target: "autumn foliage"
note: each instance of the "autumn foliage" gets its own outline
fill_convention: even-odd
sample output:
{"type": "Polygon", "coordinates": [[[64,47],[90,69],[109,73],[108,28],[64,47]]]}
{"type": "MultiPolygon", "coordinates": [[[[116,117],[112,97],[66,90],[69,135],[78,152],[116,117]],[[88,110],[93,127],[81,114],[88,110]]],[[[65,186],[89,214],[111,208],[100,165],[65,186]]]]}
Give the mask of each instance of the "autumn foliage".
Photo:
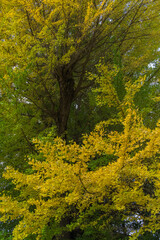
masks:
{"type": "MultiPolygon", "coordinates": [[[[55,137],[52,142],[35,139],[34,143],[39,154],[29,159],[29,164],[31,167],[30,173],[22,173],[10,167],[7,168],[3,175],[7,179],[11,179],[18,193],[16,197],[8,196],[4,194],[1,198],[1,211],[3,215],[0,221],[5,221],[19,218],[19,223],[15,228],[13,232],[13,240],[24,239],[28,236],[36,234],[36,239],[40,239],[43,235],[45,227],[52,221],[61,227],[57,235],[63,236],[63,232],[78,229],[84,230],[87,226],[94,226],[98,225],[99,229],[107,228],[114,219],[115,215],[118,213],[123,221],[129,222],[135,220],[137,214],[143,223],[137,231],[129,239],[136,239],[138,235],[146,231],[155,231],[160,228],[158,223],[160,208],[160,166],[159,161],[160,137],[160,126],[159,121],[154,131],[146,128],[133,103],[133,95],[129,94],[139,90],[139,85],[135,83],[125,87],[128,94],[120,106],[123,111],[117,118],[102,122],[97,125],[94,131],[87,135],[84,134],[82,144],[79,145],[74,142],[67,143],[59,137],[55,137]],[[106,161],[104,166],[98,166],[92,169],[90,164],[103,157],[106,161]],[[123,131],[107,131],[109,125],[115,125],[118,123],[123,126],[123,131]],[[69,219],[64,226],[65,217],[69,219]]],[[[56,230],[52,235],[56,234],[56,230]]]]}
{"type": "Polygon", "coordinates": [[[159,83],[158,79],[159,47],[159,1],[137,0],[129,1],[91,0],[1,0],[0,7],[0,138],[0,151],[2,174],[0,185],[2,192],[0,196],[0,221],[6,223],[17,223],[13,230],[13,240],[31,240],[35,239],[48,240],[98,240],[106,240],[135,239],[143,237],[146,231],[154,235],[160,228],[160,120],[149,128],[146,123],[146,115],[152,113],[155,106],[159,110],[159,83]],[[141,107],[142,102],[136,103],[142,89],[147,89],[148,108],[141,107]],[[79,113],[83,111],[83,119],[79,113]],[[73,125],[75,132],[71,133],[73,125]],[[85,132],[82,126],[86,125],[85,132]]]}

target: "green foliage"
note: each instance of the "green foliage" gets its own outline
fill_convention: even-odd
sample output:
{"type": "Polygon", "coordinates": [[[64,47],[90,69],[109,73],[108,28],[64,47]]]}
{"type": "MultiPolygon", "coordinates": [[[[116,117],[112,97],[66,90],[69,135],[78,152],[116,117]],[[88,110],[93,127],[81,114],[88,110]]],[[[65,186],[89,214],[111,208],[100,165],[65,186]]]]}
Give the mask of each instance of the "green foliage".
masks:
{"type": "Polygon", "coordinates": [[[42,230],[42,240],[52,240],[53,236],[61,236],[63,229],[62,231],[62,226],[61,226],[53,220],[52,220],[48,223],[49,224],[45,226],[42,230]]]}
{"type": "Polygon", "coordinates": [[[96,159],[91,160],[88,165],[89,170],[93,171],[101,166],[107,166],[108,164],[113,162],[117,160],[117,157],[113,155],[104,155],[106,156],[96,157],[94,158],[96,159]]]}
{"type": "Polygon", "coordinates": [[[77,237],[76,240],[103,240],[114,239],[116,238],[112,238],[111,239],[112,235],[109,231],[105,230],[107,231],[104,230],[98,231],[99,230],[95,228],[97,227],[89,227],[86,229],[85,230],[82,236],[81,237],[77,237]]]}
{"type": "Polygon", "coordinates": [[[12,236],[11,233],[8,233],[4,231],[0,231],[0,240],[12,240],[12,236]]]}
{"type": "Polygon", "coordinates": [[[149,232],[144,233],[144,234],[137,239],[141,240],[159,240],[160,235],[160,231],[156,231],[155,233],[149,232]]]}

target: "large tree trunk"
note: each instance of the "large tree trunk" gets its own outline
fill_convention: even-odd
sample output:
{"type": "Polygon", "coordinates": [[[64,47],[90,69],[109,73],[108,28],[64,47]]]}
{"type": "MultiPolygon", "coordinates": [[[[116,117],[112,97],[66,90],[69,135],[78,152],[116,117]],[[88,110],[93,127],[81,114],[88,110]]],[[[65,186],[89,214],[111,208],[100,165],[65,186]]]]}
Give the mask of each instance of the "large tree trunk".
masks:
{"type": "Polygon", "coordinates": [[[65,137],[66,136],[67,124],[70,112],[71,105],[73,101],[74,97],[74,81],[72,77],[66,77],[68,76],[64,77],[59,79],[60,96],[59,105],[59,109],[57,115],[57,120],[58,132],[59,136],[65,137]]]}

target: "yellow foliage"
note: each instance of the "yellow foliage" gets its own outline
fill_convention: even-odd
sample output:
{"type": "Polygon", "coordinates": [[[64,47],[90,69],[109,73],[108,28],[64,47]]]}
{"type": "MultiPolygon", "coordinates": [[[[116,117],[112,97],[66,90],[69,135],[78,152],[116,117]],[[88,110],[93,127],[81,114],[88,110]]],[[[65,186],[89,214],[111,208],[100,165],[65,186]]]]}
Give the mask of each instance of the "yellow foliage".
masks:
{"type": "MultiPolygon", "coordinates": [[[[107,224],[112,220],[112,211],[119,211],[125,219],[132,210],[131,205],[135,204],[142,211],[148,211],[152,214],[149,219],[142,214],[141,219],[148,221],[148,225],[141,226],[140,232],[147,230],[153,231],[159,228],[160,196],[160,166],[159,162],[160,146],[160,124],[152,131],[144,126],[141,118],[134,108],[133,97],[145,81],[145,76],[132,83],[131,79],[127,79],[126,90],[127,94],[121,102],[112,81],[120,70],[115,66],[106,66],[100,63],[97,67],[99,75],[89,75],[90,80],[95,79],[98,85],[96,89],[98,104],[102,105],[107,104],[118,108],[121,114],[116,120],[112,120],[98,124],[94,131],[84,137],[81,145],[74,142],[68,144],[60,138],[55,138],[53,144],[35,139],[34,143],[38,150],[45,160],[41,161],[36,157],[28,161],[34,173],[29,174],[22,173],[8,166],[2,177],[11,179],[20,194],[16,197],[0,196],[0,210],[2,214],[1,221],[20,218],[20,222],[13,231],[13,240],[23,239],[31,234],[36,234],[39,240],[43,228],[52,219],[60,223],[64,216],[76,214],[76,221],[73,226],[85,227],[83,220],[87,215],[86,211],[92,206],[96,209],[102,209],[104,215],[108,217],[107,224]],[[111,158],[105,166],[97,168],[93,171],[89,170],[89,163],[103,156],[111,158]],[[123,125],[123,131],[104,132],[103,126],[118,121],[123,125]],[[154,188],[152,193],[146,193],[145,188],[146,181],[153,184],[154,188]],[[72,212],[72,208],[76,209],[76,213],[72,212]],[[109,156],[115,156],[114,160],[109,156]]],[[[137,63],[136,53],[143,44],[139,44],[133,54],[125,54],[131,43],[135,38],[134,33],[137,29],[132,28],[131,40],[127,34],[130,28],[129,22],[134,23],[136,28],[137,24],[133,22],[135,12],[141,11],[145,8],[132,8],[138,1],[114,1],[99,0],[97,4],[90,0],[43,0],[39,1],[27,0],[1,0],[0,21],[1,44],[0,49],[1,69],[18,66],[21,73],[32,63],[32,67],[28,76],[33,84],[33,88],[38,85],[35,79],[39,81],[38,90],[41,89],[41,75],[45,75],[43,81],[52,92],[56,92],[55,76],[59,74],[59,82],[62,72],[57,72],[63,66],[76,64],[78,57],[85,64],[85,53],[91,45],[90,38],[95,41],[93,46],[96,50],[98,38],[100,46],[105,39],[109,42],[106,49],[115,42],[110,42],[110,36],[119,35],[119,28],[117,22],[123,20],[120,28],[125,30],[120,32],[123,40],[128,36],[128,43],[122,45],[122,51],[125,55],[124,62],[127,71],[128,61],[128,55],[132,64],[128,66],[134,69],[149,58],[150,53],[144,53],[137,63]],[[124,15],[129,3],[131,11],[124,15]]],[[[144,24],[145,16],[152,18],[159,1],[153,1],[144,12],[140,12],[144,24]]],[[[3,78],[8,84],[12,84],[11,80],[6,73],[3,78]]],[[[148,0],[144,0],[144,6],[148,4],[148,0]]],[[[142,34],[145,28],[143,24],[142,34]]],[[[91,224],[97,224],[96,220],[91,224]]]]}
{"type": "MultiPolygon", "coordinates": [[[[74,142],[68,144],[63,140],[57,137],[52,144],[48,142],[44,143],[36,139],[34,141],[40,153],[44,156],[45,160],[42,161],[34,159],[30,159],[30,164],[34,172],[29,175],[21,173],[11,168],[7,168],[3,176],[7,179],[11,179],[15,185],[16,189],[20,191],[20,195],[15,199],[5,196],[1,197],[1,210],[2,216],[1,221],[5,221],[8,219],[21,218],[20,222],[14,230],[13,235],[15,240],[22,239],[30,234],[37,233],[37,240],[41,235],[43,227],[53,218],[60,223],[64,215],[70,214],[70,208],[74,206],[79,213],[79,217],[85,216],[85,211],[93,205],[96,207],[100,206],[111,221],[111,214],[112,210],[124,213],[124,219],[131,210],[131,206],[134,202],[141,210],[146,210],[152,212],[147,226],[142,226],[141,231],[158,229],[159,225],[157,219],[160,209],[160,170],[159,172],[160,165],[157,158],[160,150],[160,130],[159,125],[152,131],[144,126],[142,120],[134,109],[129,108],[126,112],[126,117],[120,120],[125,129],[121,132],[114,131],[107,134],[103,131],[103,125],[99,125],[92,133],[84,136],[82,145],[79,145],[74,142]],[[110,154],[116,156],[117,160],[109,162],[106,166],[100,167],[93,171],[89,171],[88,166],[89,162],[101,156],[106,156],[110,154]],[[146,181],[154,183],[154,195],[145,192],[144,187],[146,181]],[[34,205],[34,211],[29,210],[34,205]]],[[[144,220],[148,218],[142,215],[140,218],[144,220]]],[[[85,224],[81,222],[83,228],[85,224]]]]}

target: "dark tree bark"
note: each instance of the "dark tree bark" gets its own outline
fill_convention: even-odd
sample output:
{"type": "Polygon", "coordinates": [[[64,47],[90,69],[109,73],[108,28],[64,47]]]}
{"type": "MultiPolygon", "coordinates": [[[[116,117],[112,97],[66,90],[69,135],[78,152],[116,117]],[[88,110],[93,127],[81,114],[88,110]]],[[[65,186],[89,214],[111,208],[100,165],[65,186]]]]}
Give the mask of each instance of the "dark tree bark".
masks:
{"type": "Polygon", "coordinates": [[[64,137],[65,137],[67,128],[67,124],[70,112],[71,105],[74,99],[75,94],[74,85],[74,80],[71,73],[64,67],[62,68],[57,70],[58,74],[57,73],[57,78],[59,86],[60,95],[59,100],[59,105],[56,116],[56,123],[58,130],[58,135],[64,137]]]}

